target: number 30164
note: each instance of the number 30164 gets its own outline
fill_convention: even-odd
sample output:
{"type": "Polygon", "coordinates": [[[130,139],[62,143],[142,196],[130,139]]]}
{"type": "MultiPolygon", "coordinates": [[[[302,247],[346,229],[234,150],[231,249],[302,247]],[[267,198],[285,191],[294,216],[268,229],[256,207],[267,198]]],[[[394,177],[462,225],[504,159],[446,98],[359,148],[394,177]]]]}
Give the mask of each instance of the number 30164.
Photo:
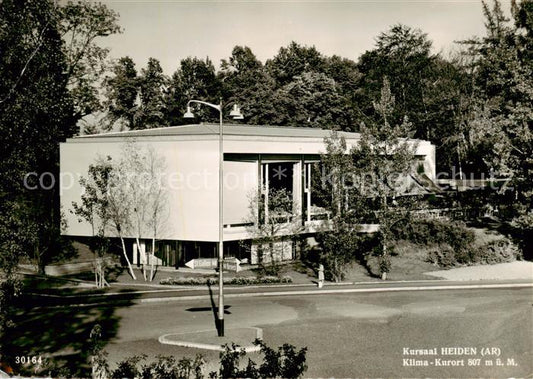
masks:
{"type": "Polygon", "coordinates": [[[42,364],[42,357],[40,356],[16,356],[15,359],[15,363],[20,364],[42,364]]]}

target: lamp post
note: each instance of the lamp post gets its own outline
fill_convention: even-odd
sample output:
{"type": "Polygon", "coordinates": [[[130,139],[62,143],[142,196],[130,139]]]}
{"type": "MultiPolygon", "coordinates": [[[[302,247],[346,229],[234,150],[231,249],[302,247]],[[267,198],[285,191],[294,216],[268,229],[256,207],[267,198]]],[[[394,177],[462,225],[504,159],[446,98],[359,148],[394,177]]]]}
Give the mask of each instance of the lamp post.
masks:
{"type": "MultiPolygon", "coordinates": [[[[224,312],[223,289],[223,248],[224,244],[223,237],[224,232],[223,215],[223,163],[224,159],[223,148],[223,103],[221,97],[219,105],[197,100],[189,100],[187,104],[187,110],[183,117],[186,118],[194,118],[194,115],[191,110],[190,103],[195,103],[208,106],[219,111],[219,207],[218,211],[219,221],[219,239],[218,258],[219,280],[218,316],[218,337],[224,337],[224,312]]],[[[230,116],[234,119],[244,119],[237,104],[234,104],[233,108],[230,113],[230,116]]]]}

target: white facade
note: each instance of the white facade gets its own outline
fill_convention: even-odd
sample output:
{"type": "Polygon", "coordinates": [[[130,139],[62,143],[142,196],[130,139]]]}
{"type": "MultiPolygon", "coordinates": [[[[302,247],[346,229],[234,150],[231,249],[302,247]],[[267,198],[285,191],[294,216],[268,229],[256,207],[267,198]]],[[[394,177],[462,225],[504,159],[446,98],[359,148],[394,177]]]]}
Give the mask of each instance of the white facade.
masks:
{"type": "MultiPolygon", "coordinates": [[[[77,137],[60,144],[61,204],[67,223],[66,235],[92,237],[92,228],[88,223],[80,221],[72,212],[72,202],[80,202],[82,189],[79,183],[79,177],[87,177],[89,167],[99,157],[110,156],[118,160],[125,142],[134,139],[139,146],[151,146],[165,162],[168,188],[168,216],[163,234],[158,239],[178,241],[218,242],[218,188],[219,146],[218,125],[202,124],[77,137]]],[[[307,232],[312,232],[316,227],[317,222],[311,219],[310,210],[305,208],[310,196],[308,189],[310,163],[318,161],[320,154],[325,152],[324,137],[328,137],[331,131],[316,129],[249,126],[245,125],[224,125],[224,237],[225,241],[235,241],[250,238],[245,225],[253,219],[249,204],[258,193],[259,187],[267,185],[277,174],[291,190],[294,208],[303,209],[304,217],[303,223],[307,232]]],[[[435,147],[426,141],[413,141],[416,145],[416,154],[424,165],[424,171],[430,179],[435,179],[435,147]]],[[[359,134],[341,132],[349,147],[358,142],[359,134]]]]}

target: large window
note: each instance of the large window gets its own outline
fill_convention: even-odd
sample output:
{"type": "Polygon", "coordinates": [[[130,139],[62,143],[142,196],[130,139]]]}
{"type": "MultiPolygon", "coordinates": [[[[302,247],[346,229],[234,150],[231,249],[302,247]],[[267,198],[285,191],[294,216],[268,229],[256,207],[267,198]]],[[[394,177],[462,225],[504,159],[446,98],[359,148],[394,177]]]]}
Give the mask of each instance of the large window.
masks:
{"type": "Polygon", "coordinates": [[[259,222],[264,222],[273,221],[277,223],[284,223],[292,221],[295,214],[300,213],[300,205],[299,199],[301,192],[300,187],[299,162],[275,162],[262,163],[261,168],[261,202],[259,222]]]}

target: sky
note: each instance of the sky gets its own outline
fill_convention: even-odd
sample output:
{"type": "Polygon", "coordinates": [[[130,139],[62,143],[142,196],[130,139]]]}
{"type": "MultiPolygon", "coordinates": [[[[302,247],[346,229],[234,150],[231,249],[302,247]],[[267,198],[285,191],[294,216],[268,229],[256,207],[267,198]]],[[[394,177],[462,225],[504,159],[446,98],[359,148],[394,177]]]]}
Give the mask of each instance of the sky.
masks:
{"type": "MultiPolygon", "coordinates": [[[[344,1],[306,1],[298,0],[276,1],[228,1],[222,0],[186,1],[175,0],[159,1],[145,1],[103,0],[105,4],[119,13],[123,33],[102,39],[101,45],[111,48],[110,58],[119,58],[127,55],[133,58],[139,70],[146,65],[149,57],[159,58],[165,74],[170,75],[178,68],[180,60],[189,56],[204,58],[209,57],[218,69],[221,59],[229,57],[234,46],[243,45],[250,47],[256,56],[263,62],[276,55],[280,47],[286,46],[292,41],[309,46],[314,46],[325,55],[336,55],[355,60],[364,52],[374,47],[376,37],[396,23],[400,23],[422,29],[433,42],[433,51],[447,53],[454,49],[454,42],[484,33],[481,0],[453,0],[443,1],[429,0],[407,1],[402,0],[344,1]]],[[[503,1],[505,10],[509,8],[509,1],[503,1]]]]}

